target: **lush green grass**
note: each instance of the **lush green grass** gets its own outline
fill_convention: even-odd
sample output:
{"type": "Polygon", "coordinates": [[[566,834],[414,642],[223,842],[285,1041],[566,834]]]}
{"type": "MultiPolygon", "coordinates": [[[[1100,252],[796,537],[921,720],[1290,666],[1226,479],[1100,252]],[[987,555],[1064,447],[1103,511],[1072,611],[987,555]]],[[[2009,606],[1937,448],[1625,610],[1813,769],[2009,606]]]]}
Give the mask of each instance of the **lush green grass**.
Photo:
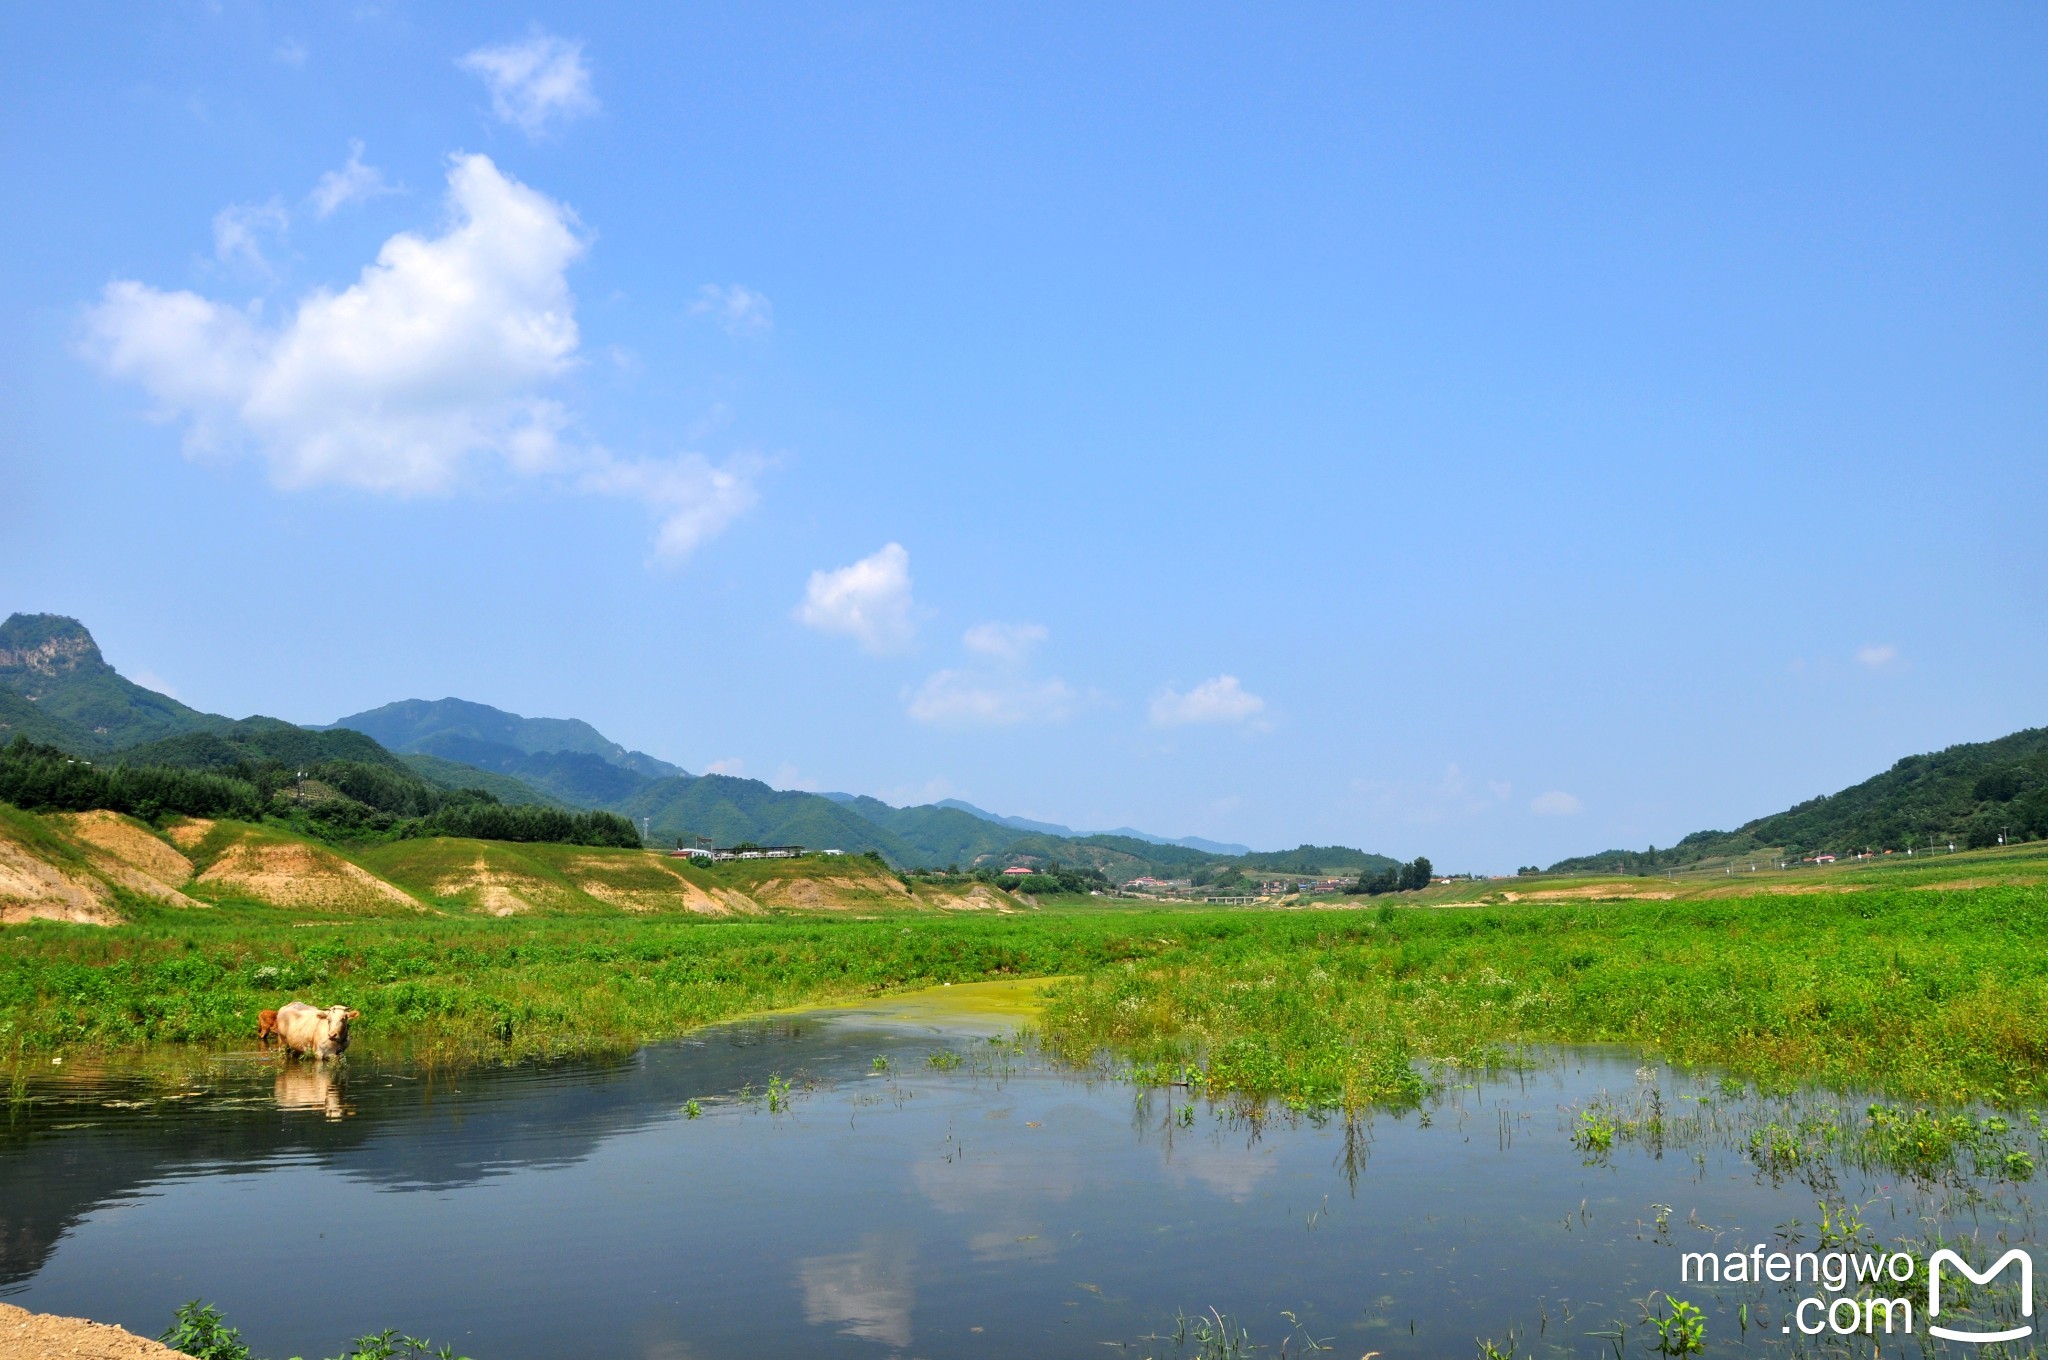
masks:
{"type": "Polygon", "coordinates": [[[1044,1019],[1047,1037],[1071,1055],[1106,1049],[1157,1066],[1196,1066],[1198,1083],[1332,1105],[1399,1096],[1406,1087],[1401,1059],[1414,1056],[1476,1061],[1498,1046],[1523,1042],[1628,1042],[1686,1064],[1715,1064],[1774,1085],[1804,1079],[1928,1100],[1982,1099],[2009,1105],[2048,1096],[2048,891],[2005,887],[1952,892],[1894,891],[1673,901],[1526,905],[1265,917],[1265,928],[1214,929],[1199,917],[1173,917],[1170,930],[1188,943],[1141,962],[1099,970],[1056,991],[1044,1019]]]}
{"type": "Polygon", "coordinates": [[[792,919],[742,922],[582,917],[480,921],[455,918],[367,919],[343,925],[293,925],[271,909],[221,907],[200,921],[193,912],[152,911],[133,925],[92,930],[37,922],[0,933],[0,1061],[7,1054],[180,1042],[212,1044],[247,1042],[258,1010],[298,998],[361,1009],[359,1041],[451,1057],[492,1059],[621,1047],[747,1012],[982,978],[1053,975],[1100,967],[1157,948],[1128,920],[1066,922],[1054,930],[1015,920],[908,917],[863,921],[792,919]]]}
{"type": "Polygon", "coordinates": [[[256,1010],[294,998],[359,1007],[361,1042],[456,1058],[491,1059],[627,1046],[744,1012],[989,977],[1066,975],[1043,1014],[1043,1040],[1073,1060],[1111,1059],[1209,1088],[1332,1106],[1415,1097],[1411,1059],[1483,1060],[1500,1046],[1526,1042],[1625,1041],[1684,1063],[1717,1064],[1770,1085],[1808,1079],[1919,1100],[2025,1103],[2048,1095],[2048,891],[1999,887],[1962,891],[1884,891],[1659,902],[1521,904],[1442,910],[1132,912],[729,922],[581,917],[497,921],[433,918],[294,927],[269,911],[151,912],[133,925],[107,929],[36,924],[0,933],[0,1055],[165,1042],[246,1043],[256,1010]]]}

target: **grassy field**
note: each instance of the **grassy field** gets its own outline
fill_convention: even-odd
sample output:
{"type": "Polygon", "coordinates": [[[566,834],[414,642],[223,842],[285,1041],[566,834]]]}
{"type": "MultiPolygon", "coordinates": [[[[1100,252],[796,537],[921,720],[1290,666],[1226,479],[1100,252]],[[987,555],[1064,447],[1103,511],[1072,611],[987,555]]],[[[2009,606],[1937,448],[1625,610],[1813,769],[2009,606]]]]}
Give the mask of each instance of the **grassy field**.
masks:
{"type": "Polygon", "coordinates": [[[257,1010],[297,998],[361,1009],[361,1043],[470,1062],[621,1048],[748,1012],[987,978],[1061,976],[1041,1019],[1044,1042],[1074,1062],[1115,1062],[1148,1078],[1323,1107],[1415,1099],[1431,1065],[1485,1062],[1527,1043],[1617,1042],[1777,1084],[1809,1079],[1924,1101],[2026,1104],[2048,1096],[2048,846],[1802,868],[1648,878],[1538,876],[1439,885],[1418,893],[1229,909],[1082,898],[1034,902],[966,885],[916,887],[859,857],[694,865],[639,851],[430,838],[338,850],[274,829],[221,821],[154,828],[106,813],[38,818],[0,807],[0,893],[39,894],[72,916],[0,929],[0,1062],[42,1061],[69,1050],[247,1043],[257,1010]]]}
{"type": "Polygon", "coordinates": [[[1107,1061],[1207,1088],[1328,1107],[1413,1099],[1422,1090],[1414,1059],[1480,1063],[1519,1043],[1629,1042],[1682,1063],[1716,1064],[1769,1085],[1809,1079],[1929,1102],[1980,1099],[2011,1106],[2048,1098],[2048,893],[2012,885],[1968,888],[1890,887],[1750,896],[1506,902],[1430,909],[1413,898],[1346,910],[1137,911],[1088,903],[1011,916],[893,912],[865,919],[786,915],[757,921],[613,914],[493,918],[431,911],[308,922],[269,906],[131,907],[135,919],[112,928],[37,922],[0,931],[0,1061],[38,1060],[75,1049],[247,1042],[256,1010],[297,998],[359,1007],[361,1043],[458,1060],[499,1060],[628,1046],[750,1011],[988,978],[1063,975],[1041,1018],[1045,1043],[1074,1061],[1107,1061]]]}
{"type": "Polygon", "coordinates": [[[1672,900],[1846,892],[1875,889],[2022,886],[2048,888],[2048,842],[2033,842],[2006,847],[1915,855],[1896,854],[1824,865],[1800,865],[1780,870],[1773,859],[1754,857],[1712,861],[1665,875],[1542,874],[1508,879],[1483,879],[1442,884],[1402,899],[1432,905],[1486,905],[1533,901],[1560,901],[1619,898],[1672,900]]]}

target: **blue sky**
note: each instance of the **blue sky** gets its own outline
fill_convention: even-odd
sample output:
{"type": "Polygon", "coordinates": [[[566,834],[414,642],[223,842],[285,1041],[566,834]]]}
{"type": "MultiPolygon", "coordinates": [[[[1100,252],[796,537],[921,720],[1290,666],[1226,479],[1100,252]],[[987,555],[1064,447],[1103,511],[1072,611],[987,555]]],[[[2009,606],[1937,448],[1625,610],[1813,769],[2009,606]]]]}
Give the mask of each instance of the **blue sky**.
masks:
{"type": "Polygon", "coordinates": [[[868,6],[364,8],[223,5],[13,7],[0,22],[0,168],[10,192],[0,276],[0,608],[77,614],[120,668],[205,709],[321,721],[398,698],[459,695],[534,715],[573,716],[685,766],[911,801],[955,795],[1006,813],[1277,845],[1338,841],[1482,871],[1732,824],[1875,773],[1903,754],[2041,724],[2048,653],[2043,436],[2048,427],[2048,15],[2032,7],[868,6]]]}

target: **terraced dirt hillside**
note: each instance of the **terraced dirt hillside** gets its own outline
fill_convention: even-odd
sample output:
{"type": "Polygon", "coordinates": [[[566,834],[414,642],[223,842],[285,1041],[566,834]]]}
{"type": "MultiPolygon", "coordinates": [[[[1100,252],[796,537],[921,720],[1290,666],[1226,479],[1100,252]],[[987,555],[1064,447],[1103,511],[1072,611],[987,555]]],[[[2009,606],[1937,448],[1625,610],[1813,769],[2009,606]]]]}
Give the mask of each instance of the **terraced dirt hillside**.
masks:
{"type": "Polygon", "coordinates": [[[911,888],[884,867],[863,857],[841,856],[699,865],[647,851],[437,837],[337,849],[271,826],[172,817],[162,829],[112,812],[29,814],[0,803],[0,924],[39,919],[109,925],[153,909],[257,908],[318,920],[427,915],[524,916],[655,914],[735,917],[817,913],[868,914],[901,910],[1014,911],[1029,905],[995,887],[911,888]]]}

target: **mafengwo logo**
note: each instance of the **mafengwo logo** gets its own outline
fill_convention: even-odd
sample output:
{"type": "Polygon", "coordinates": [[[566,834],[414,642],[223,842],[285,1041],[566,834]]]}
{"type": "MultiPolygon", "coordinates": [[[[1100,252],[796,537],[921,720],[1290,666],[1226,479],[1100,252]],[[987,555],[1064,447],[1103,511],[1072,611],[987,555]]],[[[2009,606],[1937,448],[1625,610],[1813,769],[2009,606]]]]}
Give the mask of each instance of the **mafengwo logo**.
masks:
{"type": "Polygon", "coordinates": [[[1937,1250],[1928,1261],[1928,1330],[1931,1335],[1954,1341],[1977,1344],[1986,1344],[2019,1340],[2032,1334],[2032,1324],[1995,1332],[1985,1332],[1951,1328],[1940,1325],[1942,1267],[1948,1263],[1974,1284],[1987,1285],[2015,1262],[2019,1265],[2021,1313],[2030,1319],[2033,1315],[2033,1268],[2030,1255],[2023,1249],[2014,1247],[1981,1274],[1955,1251],[1948,1249],[1937,1250]]]}

